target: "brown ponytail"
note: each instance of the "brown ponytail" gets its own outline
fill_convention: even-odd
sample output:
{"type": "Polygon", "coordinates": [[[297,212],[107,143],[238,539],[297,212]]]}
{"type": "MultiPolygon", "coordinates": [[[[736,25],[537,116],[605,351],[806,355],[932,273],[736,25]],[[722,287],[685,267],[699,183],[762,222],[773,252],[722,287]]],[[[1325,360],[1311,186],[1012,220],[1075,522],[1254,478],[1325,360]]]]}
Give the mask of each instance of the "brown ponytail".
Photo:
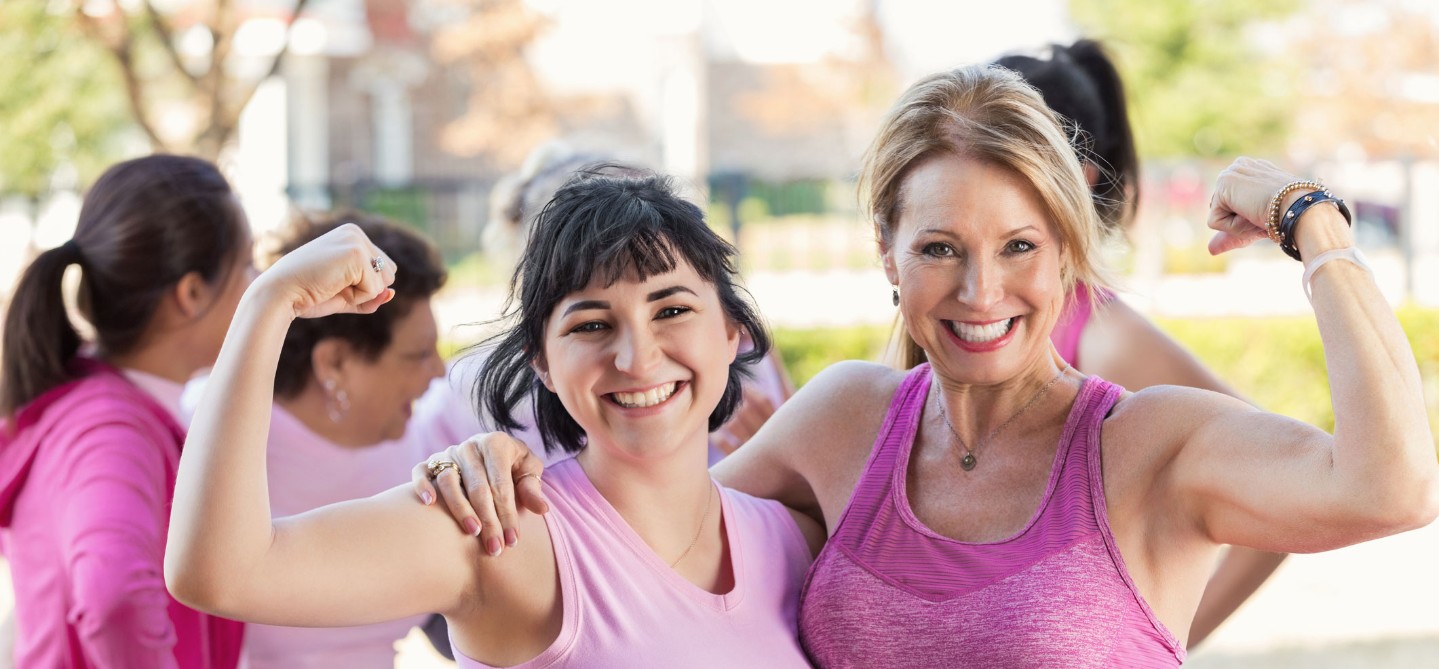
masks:
{"type": "Polygon", "coordinates": [[[225,281],[235,266],[233,259],[244,236],[241,211],[226,180],[213,164],[195,157],[153,155],[117,164],[105,172],[87,192],[72,241],[38,255],[17,285],[5,321],[0,362],[0,415],[8,417],[43,393],[71,379],[70,364],[80,346],[80,336],[67,316],[60,284],[65,270],[72,263],[82,267],[78,306],[96,332],[96,348],[101,355],[123,354],[138,346],[161,299],[186,273],[197,272],[210,285],[225,281]]]}

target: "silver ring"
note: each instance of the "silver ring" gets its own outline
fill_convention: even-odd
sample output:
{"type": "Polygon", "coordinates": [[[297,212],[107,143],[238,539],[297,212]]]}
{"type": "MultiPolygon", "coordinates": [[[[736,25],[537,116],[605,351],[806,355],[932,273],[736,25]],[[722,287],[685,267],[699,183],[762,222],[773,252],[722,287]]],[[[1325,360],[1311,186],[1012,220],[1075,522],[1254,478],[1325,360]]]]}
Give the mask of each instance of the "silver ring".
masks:
{"type": "Polygon", "coordinates": [[[383,255],[377,255],[371,259],[370,264],[372,268],[375,272],[380,272],[387,266],[387,261],[383,255]]]}

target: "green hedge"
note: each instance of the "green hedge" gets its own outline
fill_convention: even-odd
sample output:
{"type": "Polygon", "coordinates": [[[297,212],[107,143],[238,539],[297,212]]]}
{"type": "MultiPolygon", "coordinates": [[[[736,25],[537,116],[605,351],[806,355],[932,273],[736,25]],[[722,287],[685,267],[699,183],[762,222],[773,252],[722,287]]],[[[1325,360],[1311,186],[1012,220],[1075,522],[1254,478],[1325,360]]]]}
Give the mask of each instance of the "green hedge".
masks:
{"type": "MultiPolygon", "coordinates": [[[[1332,431],[1334,422],[1321,343],[1313,317],[1277,318],[1160,319],[1155,322],[1242,394],[1266,409],[1287,415],[1332,431]]],[[[780,352],[796,385],[802,385],[827,365],[846,359],[877,360],[886,344],[890,328],[869,326],[837,329],[779,329],[774,333],[780,352]]],[[[1424,380],[1431,424],[1439,436],[1439,309],[1404,308],[1398,314],[1411,343],[1424,380]]]]}

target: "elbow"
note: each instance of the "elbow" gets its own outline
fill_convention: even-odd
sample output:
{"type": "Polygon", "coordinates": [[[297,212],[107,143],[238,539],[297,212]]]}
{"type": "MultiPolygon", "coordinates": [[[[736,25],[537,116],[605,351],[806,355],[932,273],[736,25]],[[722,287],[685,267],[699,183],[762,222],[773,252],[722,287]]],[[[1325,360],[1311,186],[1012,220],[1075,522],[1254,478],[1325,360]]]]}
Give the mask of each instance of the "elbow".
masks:
{"type": "Polygon", "coordinates": [[[1439,518],[1439,469],[1431,464],[1423,474],[1411,477],[1409,481],[1392,486],[1370,505],[1367,519],[1371,530],[1377,536],[1386,536],[1425,527],[1439,518]]]}
{"type": "Polygon", "coordinates": [[[1415,529],[1426,526],[1435,521],[1439,516],[1439,473],[1431,473],[1422,484],[1420,493],[1411,518],[1409,529],[1415,529]]]}
{"type": "Polygon", "coordinates": [[[223,615],[231,608],[227,605],[230,596],[225,587],[226,579],[212,578],[202,569],[178,556],[172,551],[167,551],[164,563],[164,579],[167,590],[175,600],[193,609],[215,615],[223,615]]]}

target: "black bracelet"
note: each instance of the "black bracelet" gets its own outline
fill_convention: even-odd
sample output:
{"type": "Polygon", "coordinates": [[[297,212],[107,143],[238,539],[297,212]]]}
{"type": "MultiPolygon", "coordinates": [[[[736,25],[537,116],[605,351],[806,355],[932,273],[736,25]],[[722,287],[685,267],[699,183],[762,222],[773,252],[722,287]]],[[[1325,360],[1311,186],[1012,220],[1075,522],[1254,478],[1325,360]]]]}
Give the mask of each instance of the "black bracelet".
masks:
{"type": "Polygon", "coordinates": [[[1292,258],[1298,261],[1302,260],[1294,235],[1297,223],[1304,213],[1311,207],[1324,203],[1334,203],[1348,224],[1352,226],[1352,216],[1343,199],[1337,197],[1327,190],[1303,195],[1291,204],[1281,219],[1279,227],[1280,248],[1292,258]]]}

